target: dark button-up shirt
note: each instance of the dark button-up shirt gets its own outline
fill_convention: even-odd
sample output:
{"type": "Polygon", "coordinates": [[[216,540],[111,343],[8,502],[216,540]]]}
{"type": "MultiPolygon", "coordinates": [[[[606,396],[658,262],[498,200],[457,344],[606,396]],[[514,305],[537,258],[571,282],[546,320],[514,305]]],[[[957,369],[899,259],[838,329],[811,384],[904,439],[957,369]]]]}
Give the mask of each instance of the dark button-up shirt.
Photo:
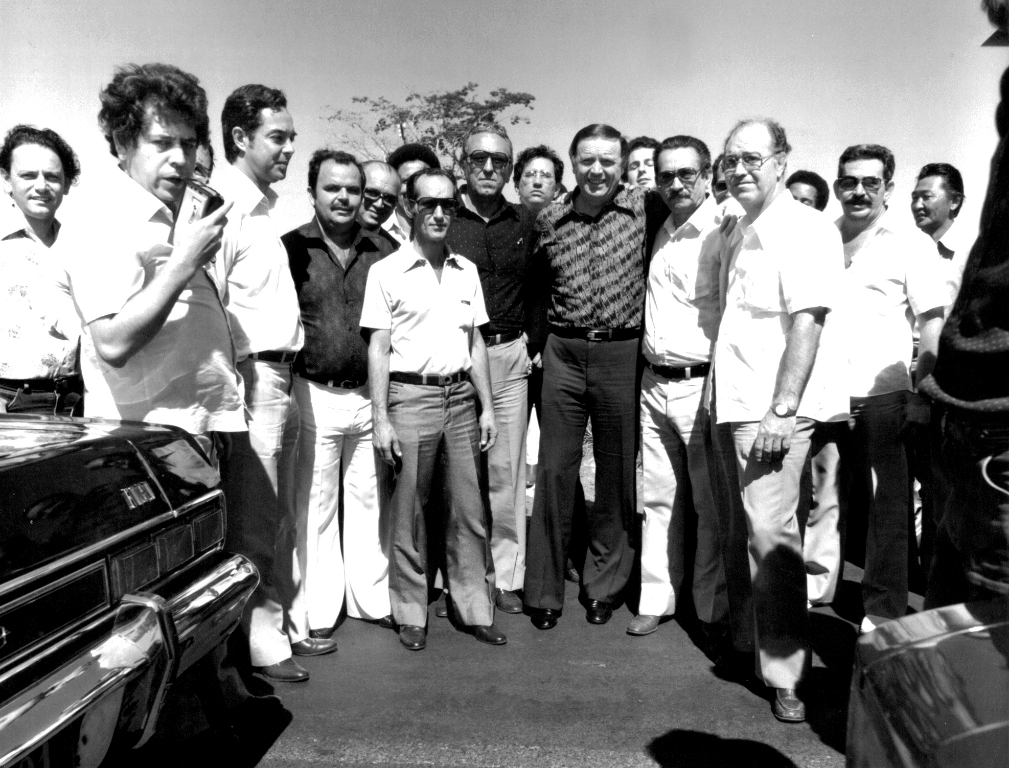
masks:
{"type": "Polygon", "coordinates": [[[623,186],[595,217],[576,212],[573,205],[578,189],[542,211],[536,222],[538,245],[536,259],[548,286],[548,320],[551,325],[574,328],[636,328],[642,325],[648,258],[648,240],[658,228],[648,226],[653,219],[658,225],[669,214],[656,193],[623,186]]]}
{"type": "Polygon", "coordinates": [[[541,333],[534,316],[533,295],[530,283],[532,276],[535,216],[522,206],[507,203],[489,222],[462,205],[450,228],[448,240],[451,249],[473,262],[477,267],[490,321],[484,332],[492,334],[527,332],[531,345],[535,346],[541,333]]]}
{"type": "Polygon", "coordinates": [[[386,239],[359,229],[351,248],[350,258],[346,270],[324,240],[318,221],[314,220],[284,235],[281,239],[287,250],[291,271],[298,297],[305,334],[304,346],[294,365],[294,371],[305,378],[315,381],[367,381],[367,356],[368,345],[361,333],[360,320],[368,272],[371,266],[391,252],[392,248],[386,239]]]}

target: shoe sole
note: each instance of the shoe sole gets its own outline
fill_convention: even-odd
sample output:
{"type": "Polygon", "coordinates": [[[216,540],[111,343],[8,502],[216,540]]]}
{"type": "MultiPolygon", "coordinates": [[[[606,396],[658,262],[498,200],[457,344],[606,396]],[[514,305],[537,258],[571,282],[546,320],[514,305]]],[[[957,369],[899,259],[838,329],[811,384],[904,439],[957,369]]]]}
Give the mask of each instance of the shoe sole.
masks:
{"type": "Polygon", "coordinates": [[[636,630],[629,627],[626,629],[627,634],[634,636],[645,636],[653,633],[657,631],[658,626],[656,626],[651,628],[643,630],[636,630]]]}
{"type": "Polygon", "coordinates": [[[303,657],[311,657],[327,655],[336,652],[338,649],[335,645],[334,648],[310,652],[298,651],[292,648],[292,655],[303,657]]]}
{"type": "Polygon", "coordinates": [[[774,717],[781,722],[790,723],[800,723],[805,722],[806,718],[805,713],[798,713],[794,714],[781,712],[775,708],[773,712],[774,717]]]}
{"type": "Polygon", "coordinates": [[[523,611],[523,606],[521,605],[509,607],[504,606],[500,604],[496,603],[497,609],[505,613],[514,615],[515,614],[521,614],[523,611]]]}
{"type": "Polygon", "coordinates": [[[256,673],[261,677],[272,682],[289,683],[297,683],[306,682],[311,678],[307,673],[304,677],[292,678],[275,677],[261,672],[256,673]]]}

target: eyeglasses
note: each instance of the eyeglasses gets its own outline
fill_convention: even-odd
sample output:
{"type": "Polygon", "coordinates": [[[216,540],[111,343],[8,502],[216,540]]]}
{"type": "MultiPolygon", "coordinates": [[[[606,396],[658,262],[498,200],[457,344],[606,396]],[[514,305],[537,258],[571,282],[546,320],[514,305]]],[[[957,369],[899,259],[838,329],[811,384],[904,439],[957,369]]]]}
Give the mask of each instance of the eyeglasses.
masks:
{"type": "Polygon", "coordinates": [[[659,186],[665,187],[671,185],[675,179],[679,179],[684,186],[689,186],[694,184],[700,175],[699,170],[688,168],[684,168],[676,171],[665,171],[657,174],[656,181],[659,186]]]}
{"type": "Polygon", "coordinates": [[[502,153],[490,153],[482,151],[470,153],[467,157],[467,161],[472,167],[481,168],[485,167],[488,160],[490,160],[494,169],[499,171],[504,169],[510,164],[511,160],[509,156],[502,153]]]}
{"type": "Polygon", "coordinates": [[[879,191],[884,184],[884,180],[875,176],[857,177],[848,175],[837,178],[837,183],[839,188],[844,191],[854,191],[860,184],[865,191],[873,193],[879,191]]]}
{"type": "Polygon", "coordinates": [[[545,181],[552,181],[555,177],[552,172],[543,170],[535,171],[537,170],[529,170],[522,173],[522,178],[526,180],[532,181],[537,178],[541,178],[545,181]]]}
{"type": "Polygon", "coordinates": [[[455,198],[437,198],[425,197],[415,201],[418,213],[425,215],[433,214],[436,209],[440,207],[444,215],[453,215],[457,212],[459,203],[455,198]]]}
{"type": "Polygon", "coordinates": [[[735,174],[736,167],[741,163],[746,171],[755,171],[762,167],[763,164],[777,153],[773,152],[766,156],[762,156],[754,152],[748,152],[741,155],[726,155],[723,159],[723,171],[727,177],[735,174]]]}
{"type": "Polygon", "coordinates": [[[720,181],[713,184],[713,191],[718,193],[722,192],[726,192],[728,189],[728,184],[724,181],[720,181]]]}
{"type": "Polygon", "coordinates": [[[365,188],[363,194],[363,199],[369,203],[375,203],[381,200],[385,205],[390,207],[395,206],[399,199],[396,195],[381,192],[373,188],[365,188]]]}

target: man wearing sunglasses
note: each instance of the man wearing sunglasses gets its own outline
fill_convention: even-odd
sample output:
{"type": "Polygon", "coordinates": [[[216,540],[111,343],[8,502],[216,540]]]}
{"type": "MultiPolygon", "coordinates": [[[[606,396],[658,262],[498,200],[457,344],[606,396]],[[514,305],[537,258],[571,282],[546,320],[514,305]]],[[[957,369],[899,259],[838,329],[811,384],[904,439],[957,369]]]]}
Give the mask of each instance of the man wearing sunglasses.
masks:
{"type": "Polygon", "coordinates": [[[758,649],[757,668],[765,685],[775,690],[772,713],[783,722],[802,722],[806,707],[797,694],[809,657],[806,579],[798,515],[801,482],[816,423],[846,419],[847,400],[837,361],[844,353],[837,346],[831,310],[839,304],[835,289],[843,276],[843,253],[836,229],[818,212],[794,200],[784,186],[789,146],[784,129],[774,120],[745,120],[736,125],[727,138],[723,164],[730,192],[744,210],[722,249],[721,297],[724,308],[715,348],[716,450],[724,464],[725,478],[738,477],[738,492],[727,492],[726,505],[719,505],[733,647],[742,654],[732,657],[740,674],[754,668],[752,648],[758,649]]]}
{"type": "Polygon", "coordinates": [[[643,346],[645,365],[641,386],[641,415],[644,510],[642,530],[640,611],[627,628],[628,635],[645,635],[655,631],[662,616],[674,614],[684,575],[684,543],[691,505],[697,514],[696,549],[693,558],[693,601],[699,619],[711,631],[726,618],[728,607],[718,541],[718,522],[709,470],[708,411],[701,404],[720,316],[718,284],[721,239],[718,230],[723,215],[708,191],[712,160],[707,146],[697,138],[679,135],[665,139],[655,151],[656,183],[670,213],[656,237],[649,270],[643,346]]]}
{"type": "Polygon", "coordinates": [[[512,167],[512,145],[504,128],[491,123],[472,128],[463,141],[463,164],[466,174],[466,188],[447,240],[453,251],[467,258],[477,266],[490,321],[482,330],[488,356],[498,438],[488,453],[488,487],[492,520],[491,547],[496,579],[495,600],[498,609],[513,614],[522,613],[522,600],[515,592],[524,587],[526,523],[526,450],[528,379],[540,346],[541,324],[533,322],[533,299],[540,293],[532,290],[530,275],[532,260],[534,214],[519,205],[508,203],[502,195],[512,167]]]}
{"type": "Polygon", "coordinates": [[[842,460],[859,480],[857,498],[867,498],[865,509],[848,508],[866,528],[865,571],[861,582],[865,615],[859,630],[866,633],[883,621],[903,617],[908,607],[908,463],[902,435],[908,425],[928,425],[930,415],[928,402],[915,392],[911,372],[912,328],[916,320],[921,333],[915,379],[925,378],[933,368],[946,305],[951,301],[934,243],[924,234],[893,227],[886,214],[886,204],[893,191],[894,154],[880,145],[865,144],[848,147],[840,156],[834,192],[842,206],[842,215],[836,222],[844,244],[848,312],[844,314],[848,345],[848,376],[852,430],[842,460]]]}
{"type": "Polygon", "coordinates": [[[381,236],[388,240],[395,249],[399,244],[383,226],[393,214],[398,203],[401,186],[401,180],[395,169],[387,163],[379,160],[374,160],[361,163],[364,173],[364,187],[357,220],[360,225],[367,233],[381,236]]]}
{"type": "Polygon", "coordinates": [[[389,218],[384,226],[387,233],[400,244],[410,241],[412,225],[405,196],[405,185],[408,178],[416,172],[430,168],[440,168],[440,162],[436,154],[429,148],[419,143],[408,143],[399,147],[388,155],[387,162],[395,170],[401,181],[399,199],[395,209],[395,215],[389,218]]]}
{"type": "Polygon", "coordinates": [[[501,646],[507,637],[493,624],[493,568],[489,553],[488,515],[480,482],[481,452],[492,449],[497,433],[485,345],[479,328],[489,323],[476,266],[447,247],[447,238],[458,209],[455,179],[445,171],[429,169],[410,176],[406,183],[406,206],[414,223],[412,241],[370,268],[360,326],[370,329],[369,368],[375,448],[383,462],[381,481],[390,552],[389,584],[393,618],[399,626],[400,642],[411,651],[426,647],[428,591],[428,547],[444,550],[445,571],[457,619],[481,642],[501,646]],[[423,515],[438,475],[442,483],[440,513],[445,517],[428,530],[423,515]]]}

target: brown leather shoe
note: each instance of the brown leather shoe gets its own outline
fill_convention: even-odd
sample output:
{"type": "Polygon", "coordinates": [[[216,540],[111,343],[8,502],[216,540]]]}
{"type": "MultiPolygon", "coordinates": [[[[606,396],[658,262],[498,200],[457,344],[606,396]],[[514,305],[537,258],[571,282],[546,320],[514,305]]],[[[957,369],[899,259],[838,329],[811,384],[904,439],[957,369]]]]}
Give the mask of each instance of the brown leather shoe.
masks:
{"type": "Polygon", "coordinates": [[[660,616],[641,614],[632,619],[627,628],[627,634],[638,636],[642,636],[650,634],[656,631],[659,624],[660,616]]]}
{"type": "Polygon", "coordinates": [[[773,706],[773,714],[779,721],[793,723],[804,722],[806,718],[806,712],[804,703],[797,696],[795,689],[776,688],[773,706]]]}
{"type": "Polygon", "coordinates": [[[399,637],[401,644],[409,650],[423,650],[426,646],[426,631],[423,627],[408,625],[403,625],[399,627],[399,637]]]}
{"type": "Polygon", "coordinates": [[[333,637],[325,638],[310,638],[292,644],[291,648],[293,655],[309,657],[325,655],[337,651],[337,639],[333,637]]]}
{"type": "Polygon", "coordinates": [[[497,608],[506,613],[511,614],[520,614],[523,610],[523,605],[522,601],[514,591],[499,589],[495,589],[494,597],[497,608]]]}
{"type": "Polygon", "coordinates": [[[471,627],[473,634],[476,639],[481,642],[492,645],[504,645],[507,641],[506,636],[493,624],[489,625],[479,625],[471,627]]]}
{"type": "Polygon", "coordinates": [[[309,672],[298,664],[293,658],[288,658],[278,663],[263,667],[256,668],[257,672],[269,680],[279,682],[303,682],[309,680],[309,672]]]}

